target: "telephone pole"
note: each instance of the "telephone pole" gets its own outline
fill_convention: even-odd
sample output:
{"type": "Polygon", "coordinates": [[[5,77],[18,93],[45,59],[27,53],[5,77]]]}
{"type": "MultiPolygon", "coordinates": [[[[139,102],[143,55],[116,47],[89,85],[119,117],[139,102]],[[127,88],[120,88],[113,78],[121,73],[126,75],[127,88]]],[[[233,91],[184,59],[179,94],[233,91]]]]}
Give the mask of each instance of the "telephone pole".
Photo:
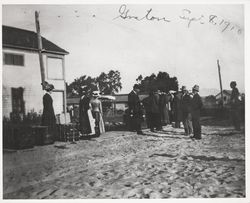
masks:
{"type": "Polygon", "coordinates": [[[223,93],[222,84],[221,75],[219,61],[217,58],[217,63],[219,76],[220,88],[221,94],[221,98],[222,106],[223,108],[223,93]]]}
{"type": "Polygon", "coordinates": [[[35,12],[35,19],[36,27],[37,35],[38,47],[38,51],[39,57],[40,67],[41,79],[42,89],[44,89],[45,76],[45,72],[43,60],[42,51],[42,40],[40,32],[39,15],[39,14],[36,10],[35,12]]]}

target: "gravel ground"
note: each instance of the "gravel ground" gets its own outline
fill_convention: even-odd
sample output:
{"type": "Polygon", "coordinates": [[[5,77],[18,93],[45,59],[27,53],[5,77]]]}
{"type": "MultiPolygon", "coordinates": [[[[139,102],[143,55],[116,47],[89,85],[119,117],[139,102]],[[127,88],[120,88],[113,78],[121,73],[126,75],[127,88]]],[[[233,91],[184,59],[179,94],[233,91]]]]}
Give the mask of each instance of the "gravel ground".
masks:
{"type": "Polygon", "coordinates": [[[132,132],[115,131],[106,133],[97,138],[79,141],[75,144],[57,142],[53,145],[41,146],[32,149],[3,153],[3,199],[77,199],[96,198],[100,199],[115,198],[183,198],[245,197],[245,139],[244,132],[235,132],[232,127],[202,126],[202,140],[193,140],[183,134],[184,129],[176,129],[169,126],[160,132],[154,133],[145,130],[146,135],[137,135],[132,132]]]}

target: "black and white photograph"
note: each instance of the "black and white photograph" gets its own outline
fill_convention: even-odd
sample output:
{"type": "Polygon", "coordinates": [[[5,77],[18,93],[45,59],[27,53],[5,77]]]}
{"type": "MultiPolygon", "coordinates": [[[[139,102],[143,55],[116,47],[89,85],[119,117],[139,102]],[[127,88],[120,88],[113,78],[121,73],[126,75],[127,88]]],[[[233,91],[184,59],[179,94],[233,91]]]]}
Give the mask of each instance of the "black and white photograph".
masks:
{"type": "Polygon", "coordinates": [[[129,3],[124,2],[110,3],[40,3],[9,3],[2,3],[2,71],[2,100],[1,105],[2,123],[2,200],[68,199],[73,200],[144,199],[163,199],[168,200],[193,198],[245,202],[250,202],[247,193],[247,140],[245,132],[246,53],[246,15],[248,3],[218,3],[214,1],[205,3],[129,3]]]}

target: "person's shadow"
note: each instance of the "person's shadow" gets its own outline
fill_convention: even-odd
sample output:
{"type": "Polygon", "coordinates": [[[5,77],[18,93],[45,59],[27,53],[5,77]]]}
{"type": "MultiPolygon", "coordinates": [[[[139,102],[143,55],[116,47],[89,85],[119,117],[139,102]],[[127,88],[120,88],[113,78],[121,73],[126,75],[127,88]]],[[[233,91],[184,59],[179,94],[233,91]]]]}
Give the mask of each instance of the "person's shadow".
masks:
{"type": "Polygon", "coordinates": [[[149,136],[153,137],[166,138],[181,139],[190,139],[190,137],[189,136],[185,136],[184,133],[171,131],[161,130],[162,131],[153,132],[147,131],[149,132],[144,132],[145,135],[143,136],[149,136]]]}

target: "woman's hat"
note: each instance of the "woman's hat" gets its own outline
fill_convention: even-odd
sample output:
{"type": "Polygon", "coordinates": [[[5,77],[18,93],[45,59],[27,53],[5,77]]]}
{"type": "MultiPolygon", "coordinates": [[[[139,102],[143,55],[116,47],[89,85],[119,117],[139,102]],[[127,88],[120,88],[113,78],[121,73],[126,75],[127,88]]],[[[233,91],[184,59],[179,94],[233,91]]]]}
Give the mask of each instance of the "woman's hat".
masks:
{"type": "Polygon", "coordinates": [[[199,86],[198,85],[194,85],[194,87],[192,89],[198,92],[199,92],[199,86]]]}
{"type": "Polygon", "coordinates": [[[48,84],[50,83],[46,84],[45,89],[47,91],[53,91],[51,90],[55,89],[53,84],[48,84]]]}
{"type": "Polygon", "coordinates": [[[230,86],[231,88],[233,86],[234,88],[237,84],[236,81],[231,81],[230,86]]]}
{"type": "Polygon", "coordinates": [[[187,91],[187,90],[186,86],[182,86],[181,89],[183,91],[187,91]]]}
{"type": "Polygon", "coordinates": [[[93,91],[92,95],[95,96],[100,96],[100,92],[98,91],[93,91]]]}

